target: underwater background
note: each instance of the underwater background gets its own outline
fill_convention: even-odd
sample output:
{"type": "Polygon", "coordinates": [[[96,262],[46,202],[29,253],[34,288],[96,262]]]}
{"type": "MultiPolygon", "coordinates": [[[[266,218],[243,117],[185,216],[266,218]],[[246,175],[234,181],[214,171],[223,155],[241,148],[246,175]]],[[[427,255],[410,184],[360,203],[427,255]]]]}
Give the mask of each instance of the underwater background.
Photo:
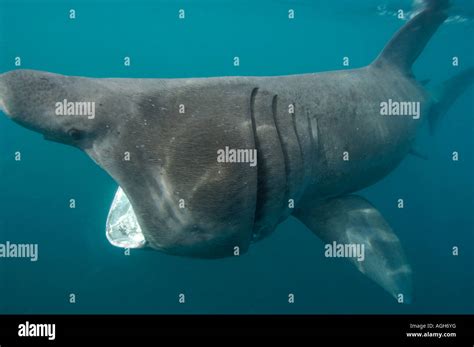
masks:
{"type": "MultiPolygon", "coordinates": [[[[129,255],[109,244],[105,236],[105,222],[117,185],[108,175],[83,153],[74,148],[46,141],[40,135],[20,127],[0,113],[0,242],[35,243],[39,245],[39,260],[0,258],[0,313],[396,313],[474,313],[474,120],[474,90],[472,86],[455,104],[441,121],[433,137],[425,128],[420,132],[417,149],[428,156],[428,161],[410,155],[386,178],[360,193],[379,209],[400,239],[413,269],[414,295],[412,304],[402,305],[354,268],[346,259],[324,258],[324,244],[298,221],[290,217],[268,238],[251,246],[248,253],[239,257],[216,260],[187,259],[149,251],[132,250],[129,255]],[[179,292],[186,294],[186,304],[178,303],[179,292]],[[295,294],[295,303],[288,304],[288,293],[295,294]],[[404,209],[397,208],[398,198],[404,198],[404,209]],[[70,198],[76,199],[76,209],[69,208],[70,198]],[[22,161],[14,161],[16,151],[21,151],[22,161]],[[459,161],[452,161],[453,151],[459,152],[459,161]],[[70,293],[76,294],[76,303],[69,303],[70,293]],[[459,247],[459,256],[453,256],[453,247],[459,247]]],[[[50,1],[0,0],[0,73],[19,68],[35,69],[70,75],[93,77],[131,77],[164,78],[240,75],[283,75],[362,67],[373,60],[399,27],[404,24],[420,1],[359,0],[310,0],[90,1],[50,1]],[[405,20],[397,18],[398,8],[405,11],[405,20]],[[185,9],[185,20],[178,19],[179,9],[185,9]],[[69,19],[70,9],[76,10],[76,19],[69,19]],[[131,57],[131,66],[124,66],[125,56],[131,57]],[[349,68],[342,65],[345,56],[350,58],[349,68]],[[240,57],[240,67],[233,66],[235,56],[240,57]],[[295,19],[288,19],[289,8],[294,10],[295,19]],[[21,57],[21,67],[15,66],[15,57],[21,57]]],[[[418,80],[431,79],[430,87],[474,65],[474,2],[454,0],[453,15],[437,32],[414,66],[418,80]],[[452,66],[452,56],[459,56],[459,67],[452,66]]]]}

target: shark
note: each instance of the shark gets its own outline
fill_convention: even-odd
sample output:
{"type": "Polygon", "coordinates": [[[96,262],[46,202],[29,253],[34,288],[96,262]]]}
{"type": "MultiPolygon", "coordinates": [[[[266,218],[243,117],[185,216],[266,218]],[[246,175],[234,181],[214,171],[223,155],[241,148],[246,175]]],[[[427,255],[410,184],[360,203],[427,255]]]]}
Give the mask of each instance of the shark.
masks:
{"type": "Polygon", "coordinates": [[[0,109],[13,121],[26,128],[43,134],[43,138],[81,149],[119,184],[107,222],[107,238],[118,247],[151,249],[179,256],[213,259],[245,253],[252,244],[270,236],[279,224],[291,216],[296,218],[325,243],[338,246],[330,254],[345,256],[362,273],[374,281],[400,302],[409,303],[413,295],[412,270],[399,239],[378,209],[357,192],[376,183],[393,171],[412,150],[420,128],[426,123],[432,128],[474,80],[474,68],[468,68],[431,90],[414,76],[412,66],[438,28],[448,18],[449,0],[427,0],[424,7],[395,34],[374,61],[362,68],[307,74],[264,77],[242,76],[168,79],[156,78],[88,78],[31,70],[13,70],[0,75],[0,109]],[[254,153],[254,166],[241,160],[218,160],[221,151],[228,153],[254,153]],[[356,257],[343,254],[344,249],[364,251],[356,257]]]}

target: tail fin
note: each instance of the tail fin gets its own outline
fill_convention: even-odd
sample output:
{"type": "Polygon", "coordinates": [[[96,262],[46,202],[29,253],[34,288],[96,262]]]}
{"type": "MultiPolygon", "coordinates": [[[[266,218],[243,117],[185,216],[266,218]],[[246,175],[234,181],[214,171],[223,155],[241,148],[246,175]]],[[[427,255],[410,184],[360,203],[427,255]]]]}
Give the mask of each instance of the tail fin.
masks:
{"type": "Polygon", "coordinates": [[[382,68],[393,67],[397,68],[408,75],[411,75],[411,69],[412,65],[421,53],[432,36],[447,17],[446,11],[449,6],[449,0],[425,0],[425,5],[424,9],[399,30],[386,46],[381,53],[373,63],[372,66],[382,68]]]}
{"type": "Polygon", "coordinates": [[[433,101],[428,118],[431,133],[433,133],[439,119],[444,115],[459,96],[463,94],[474,81],[474,66],[449,79],[432,91],[433,101]]]}

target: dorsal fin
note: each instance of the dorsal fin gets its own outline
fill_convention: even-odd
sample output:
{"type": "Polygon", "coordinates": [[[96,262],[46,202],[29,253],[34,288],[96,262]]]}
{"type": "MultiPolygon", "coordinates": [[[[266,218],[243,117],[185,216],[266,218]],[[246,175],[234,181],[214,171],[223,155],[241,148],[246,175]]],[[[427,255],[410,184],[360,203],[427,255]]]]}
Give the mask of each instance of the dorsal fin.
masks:
{"type": "Polygon", "coordinates": [[[432,36],[447,17],[446,11],[449,6],[449,0],[425,0],[425,6],[423,10],[413,18],[396,33],[377,58],[372,65],[381,68],[387,68],[394,67],[399,69],[406,74],[411,74],[411,67],[422,51],[432,36]]]}

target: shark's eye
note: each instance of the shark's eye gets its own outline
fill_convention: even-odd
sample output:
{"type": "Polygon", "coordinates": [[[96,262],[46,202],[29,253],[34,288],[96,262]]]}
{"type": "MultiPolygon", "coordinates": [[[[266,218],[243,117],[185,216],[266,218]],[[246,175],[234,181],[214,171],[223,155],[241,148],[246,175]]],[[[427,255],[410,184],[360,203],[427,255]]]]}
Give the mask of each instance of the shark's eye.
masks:
{"type": "Polygon", "coordinates": [[[69,130],[68,133],[67,133],[70,138],[76,141],[82,139],[83,135],[83,132],[77,129],[73,128],[69,130]]]}

